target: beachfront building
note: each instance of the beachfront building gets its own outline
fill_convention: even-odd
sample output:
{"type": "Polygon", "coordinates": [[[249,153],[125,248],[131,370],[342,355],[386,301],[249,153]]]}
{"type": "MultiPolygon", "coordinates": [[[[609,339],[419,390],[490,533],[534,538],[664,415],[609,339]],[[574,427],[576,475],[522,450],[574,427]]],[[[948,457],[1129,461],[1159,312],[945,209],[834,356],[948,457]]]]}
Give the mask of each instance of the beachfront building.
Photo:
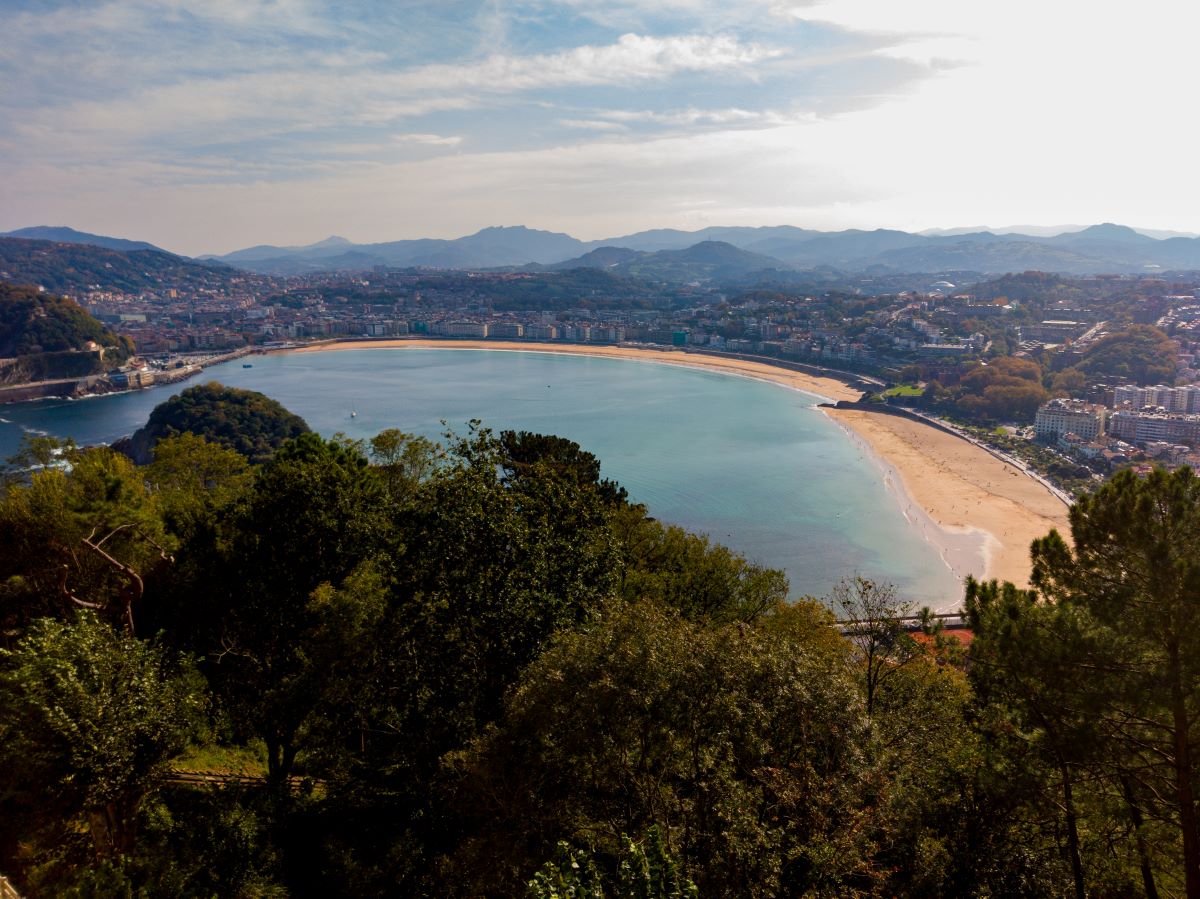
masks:
{"type": "Polygon", "coordinates": [[[493,322],[488,324],[488,338],[522,338],[525,334],[525,328],[523,324],[514,322],[493,322]]]}
{"type": "Polygon", "coordinates": [[[484,322],[464,321],[450,321],[440,323],[440,333],[447,337],[464,338],[487,338],[489,334],[489,324],[484,322]]]}
{"type": "Polygon", "coordinates": [[[1133,443],[1140,444],[1156,441],[1194,445],[1200,442],[1200,415],[1156,412],[1118,410],[1112,414],[1110,421],[1110,433],[1114,436],[1133,443]]]}
{"type": "Polygon", "coordinates": [[[1055,399],[1044,404],[1038,409],[1035,419],[1035,435],[1040,440],[1055,440],[1067,434],[1074,434],[1086,441],[1094,440],[1104,433],[1107,411],[1104,407],[1079,400],[1055,399]]]}
{"type": "Polygon", "coordinates": [[[1135,410],[1141,410],[1148,407],[1159,408],[1166,412],[1189,413],[1200,412],[1200,385],[1193,384],[1180,387],[1170,387],[1163,385],[1148,387],[1140,387],[1129,385],[1118,386],[1114,389],[1113,404],[1114,408],[1129,408],[1135,410]]]}

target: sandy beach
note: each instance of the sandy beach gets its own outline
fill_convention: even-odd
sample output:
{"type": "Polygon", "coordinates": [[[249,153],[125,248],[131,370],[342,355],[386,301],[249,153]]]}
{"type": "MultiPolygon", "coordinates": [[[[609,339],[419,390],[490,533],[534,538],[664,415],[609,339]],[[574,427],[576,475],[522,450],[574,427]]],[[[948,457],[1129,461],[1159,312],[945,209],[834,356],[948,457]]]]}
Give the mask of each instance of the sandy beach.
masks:
{"type": "Polygon", "coordinates": [[[1027,587],[1031,569],[1029,547],[1032,541],[1056,528],[1065,535],[1069,534],[1068,507],[1045,487],[1016,468],[962,439],[911,419],[856,410],[829,410],[828,414],[860,436],[901,477],[904,494],[947,534],[942,545],[954,550],[954,537],[980,531],[984,535],[982,571],[967,571],[977,577],[1006,580],[1027,587]]]}
{"type": "MultiPolygon", "coordinates": [[[[853,410],[826,409],[827,414],[858,437],[881,461],[881,475],[914,525],[936,547],[956,575],[1008,580],[1025,587],[1030,574],[1029,545],[1053,528],[1068,533],[1067,506],[1036,481],[973,444],[912,419],[853,410]]],[[[862,392],[835,378],[811,375],[766,364],[725,357],[625,347],[481,341],[402,339],[321,343],[290,349],[284,352],[317,352],[359,349],[467,349],[553,353],[596,356],[684,366],[760,379],[804,391],[832,401],[859,399],[862,392]]]]}

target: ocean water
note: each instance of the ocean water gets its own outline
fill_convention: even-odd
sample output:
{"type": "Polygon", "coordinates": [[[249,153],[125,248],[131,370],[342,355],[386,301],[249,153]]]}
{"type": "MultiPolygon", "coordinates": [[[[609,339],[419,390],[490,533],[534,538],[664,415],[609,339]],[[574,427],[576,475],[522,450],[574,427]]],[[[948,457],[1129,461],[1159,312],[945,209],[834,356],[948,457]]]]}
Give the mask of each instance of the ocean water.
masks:
{"type": "Polygon", "coordinates": [[[520,429],[569,437],[601,458],[603,475],[619,481],[655,518],[706,534],[758,562],[787,571],[793,595],[825,596],[838,578],[855,573],[893,582],[905,599],[942,606],[961,598],[960,584],[934,548],[904,516],[899,499],[885,484],[882,467],[817,408],[818,397],[748,378],[653,363],[543,353],[437,349],[359,350],[250,357],[251,369],[236,361],[212,368],[185,384],[77,401],[49,400],[0,407],[0,456],[14,453],[24,433],[48,433],[86,444],[110,442],[141,427],[153,407],[189,385],[211,380],[264,392],[307,420],[317,432],[367,438],[390,426],[437,439],[449,429],[465,433],[467,421],[477,418],[493,430],[520,429]]]}

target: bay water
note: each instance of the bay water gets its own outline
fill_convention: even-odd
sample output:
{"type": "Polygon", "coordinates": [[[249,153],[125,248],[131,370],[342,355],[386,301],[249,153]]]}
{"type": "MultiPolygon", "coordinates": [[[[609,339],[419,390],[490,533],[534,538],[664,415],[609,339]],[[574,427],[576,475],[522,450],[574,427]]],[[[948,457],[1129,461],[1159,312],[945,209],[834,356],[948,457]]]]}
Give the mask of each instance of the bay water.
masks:
{"type": "Polygon", "coordinates": [[[367,438],[390,427],[440,440],[448,428],[462,434],[472,418],[495,431],[510,429],[554,434],[574,440],[601,460],[603,476],[617,480],[659,520],[701,532],[764,565],[785,570],[794,596],[825,596],[839,577],[856,574],[894,583],[902,597],[939,607],[960,599],[961,586],[934,546],[906,519],[879,463],[816,407],[820,398],[774,384],[732,375],[640,361],[532,352],[410,348],[401,350],[370,349],[254,356],[213,367],[186,383],[82,400],[46,400],[0,407],[0,457],[12,456],[26,432],[72,438],[82,445],[111,442],[143,426],[152,408],[187,386],[212,380],[265,393],[302,417],[320,434],[367,438]]]}

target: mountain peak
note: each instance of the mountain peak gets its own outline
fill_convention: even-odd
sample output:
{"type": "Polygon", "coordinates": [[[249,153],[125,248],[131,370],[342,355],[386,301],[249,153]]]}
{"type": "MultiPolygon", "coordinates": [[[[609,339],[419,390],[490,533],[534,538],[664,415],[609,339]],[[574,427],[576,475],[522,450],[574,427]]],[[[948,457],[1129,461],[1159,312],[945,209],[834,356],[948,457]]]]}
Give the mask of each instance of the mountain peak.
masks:
{"type": "Polygon", "coordinates": [[[1110,223],[1104,223],[1088,227],[1076,233],[1072,237],[1082,237],[1097,238],[1109,240],[1145,240],[1145,236],[1127,226],[1110,223]]]}
{"type": "Polygon", "coordinates": [[[336,246],[346,246],[352,242],[347,239],[336,235],[332,235],[305,248],[308,249],[322,248],[336,246]]]}

